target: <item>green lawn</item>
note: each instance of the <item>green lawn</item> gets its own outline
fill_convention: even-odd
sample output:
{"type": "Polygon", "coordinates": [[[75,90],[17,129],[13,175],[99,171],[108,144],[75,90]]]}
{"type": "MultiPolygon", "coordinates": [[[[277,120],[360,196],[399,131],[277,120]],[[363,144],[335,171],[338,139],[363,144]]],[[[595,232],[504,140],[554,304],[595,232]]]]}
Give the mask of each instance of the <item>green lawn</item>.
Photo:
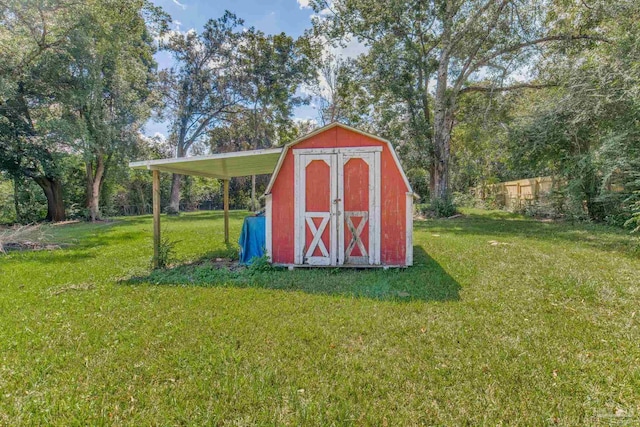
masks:
{"type": "MultiPolygon", "coordinates": [[[[415,222],[415,267],[405,270],[373,271],[323,270],[269,271],[254,269],[221,272],[204,260],[234,253],[235,247],[224,247],[221,213],[196,213],[163,220],[164,232],[176,241],[177,264],[196,263],[150,274],[151,217],[128,218],[111,223],[56,226],[48,229],[51,241],[71,244],[57,251],[12,253],[0,257],[0,425],[34,424],[73,425],[206,425],[345,425],[475,425],[484,424],[637,425],[640,421],[640,242],[627,233],[599,226],[545,223],[497,212],[468,211],[463,219],[415,222]]],[[[243,212],[232,214],[232,236],[238,236],[243,212]]]]}

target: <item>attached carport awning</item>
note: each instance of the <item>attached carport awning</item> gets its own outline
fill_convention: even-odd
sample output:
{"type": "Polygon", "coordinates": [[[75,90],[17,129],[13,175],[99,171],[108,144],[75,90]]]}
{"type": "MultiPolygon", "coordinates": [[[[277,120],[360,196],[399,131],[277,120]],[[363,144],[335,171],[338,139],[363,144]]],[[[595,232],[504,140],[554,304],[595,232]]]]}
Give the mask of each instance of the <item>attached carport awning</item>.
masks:
{"type": "Polygon", "coordinates": [[[160,236],[161,232],[160,219],[161,206],[160,201],[160,172],[200,176],[219,179],[223,179],[224,230],[225,243],[229,244],[229,178],[273,173],[282,151],[281,147],[273,149],[267,149],[215,154],[204,156],[199,156],[131,162],[129,166],[135,169],[144,169],[153,171],[153,206],[154,266],[159,267],[160,246],[161,242],[160,236]]]}
{"type": "Polygon", "coordinates": [[[135,169],[157,170],[163,172],[223,179],[246,176],[268,174],[273,172],[283,149],[275,148],[273,149],[266,149],[215,154],[211,155],[180,158],[163,159],[131,162],[129,166],[135,169]]]}

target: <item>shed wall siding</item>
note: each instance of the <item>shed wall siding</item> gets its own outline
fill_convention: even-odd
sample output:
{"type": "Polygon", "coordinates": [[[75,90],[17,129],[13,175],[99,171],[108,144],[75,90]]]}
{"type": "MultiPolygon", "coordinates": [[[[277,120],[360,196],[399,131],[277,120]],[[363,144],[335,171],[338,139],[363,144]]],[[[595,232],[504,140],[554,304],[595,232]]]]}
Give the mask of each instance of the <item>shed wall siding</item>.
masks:
{"type": "Polygon", "coordinates": [[[272,189],[272,257],[274,263],[292,264],[294,260],[294,164],[292,150],[303,148],[322,148],[379,146],[383,147],[381,158],[381,228],[380,232],[381,242],[380,256],[382,264],[391,265],[404,265],[406,261],[406,229],[407,225],[406,208],[406,193],[409,191],[391,153],[384,143],[353,131],[339,127],[334,127],[297,144],[288,151],[272,189]]]}

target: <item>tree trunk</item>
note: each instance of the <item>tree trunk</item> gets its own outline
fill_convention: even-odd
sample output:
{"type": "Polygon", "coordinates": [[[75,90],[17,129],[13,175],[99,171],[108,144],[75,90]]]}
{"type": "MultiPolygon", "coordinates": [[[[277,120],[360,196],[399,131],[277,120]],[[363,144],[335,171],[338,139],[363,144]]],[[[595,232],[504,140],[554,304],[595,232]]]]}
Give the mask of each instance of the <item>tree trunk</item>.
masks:
{"type": "Polygon", "coordinates": [[[102,154],[97,154],[95,161],[95,170],[93,170],[93,166],[91,163],[87,163],[86,167],[87,177],[87,206],[89,210],[89,218],[92,222],[100,219],[100,195],[105,169],[104,159],[102,154]]]}
{"type": "Polygon", "coordinates": [[[430,193],[432,201],[438,199],[442,200],[448,197],[449,189],[449,166],[451,131],[453,120],[453,112],[454,108],[452,96],[448,93],[447,84],[448,63],[449,59],[448,55],[443,54],[440,59],[434,105],[433,138],[433,157],[431,161],[430,193]]]}
{"type": "Polygon", "coordinates": [[[434,193],[436,186],[435,182],[436,182],[435,178],[436,174],[435,169],[435,160],[434,162],[432,158],[429,167],[429,196],[430,200],[434,200],[434,193]]]}
{"type": "Polygon", "coordinates": [[[85,162],[85,173],[86,177],[85,184],[85,208],[90,209],[92,196],[93,187],[92,182],[93,184],[93,166],[91,162],[85,162]]]}
{"type": "Polygon", "coordinates": [[[177,174],[173,174],[172,178],[169,209],[169,213],[175,214],[179,214],[180,193],[181,185],[181,181],[182,175],[177,174]]]}
{"type": "Polygon", "coordinates": [[[44,177],[38,177],[33,179],[43,190],[47,199],[47,215],[46,220],[55,222],[59,221],[63,221],[66,219],[63,198],[62,185],[60,181],[54,178],[44,177]]]}
{"type": "Polygon", "coordinates": [[[438,199],[443,200],[449,196],[449,170],[450,152],[451,130],[451,125],[453,118],[451,112],[445,112],[442,117],[436,117],[434,125],[434,154],[430,170],[431,174],[430,181],[430,191],[432,200],[438,199]]]}
{"type": "MultiPolygon", "coordinates": [[[[178,214],[180,210],[180,191],[181,187],[182,175],[178,174],[173,174],[172,179],[170,197],[170,201],[169,205],[168,212],[174,214],[178,214]]],[[[176,150],[176,157],[178,158],[185,157],[187,150],[187,143],[184,142],[185,134],[183,130],[180,135],[176,150]]],[[[182,124],[182,129],[186,129],[186,120],[182,124]]]]}
{"type": "Polygon", "coordinates": [[[252,184],[251,193],[251,211],[255,213],[256,207],[256,200],[255,196],[256,192],[256,176],[252,174],[252,179],[251,186],[252,184]]]}
{"type": "Polygon", "coordinates": [[[138,213],[139,215],[143,215],[147,213],[146,207],[148,206],[142,186],[140,183],[137,183],[136,186],[140,200],[141,205],[141,209],[138,213]]]}
{"type": "Polygon", "coordinates": [[[14,206],[16,217],[15,215],[16,221],[20,222],[21,216],[19,198],[18,200],[19,188],[19,183],[18,178],[13,177],[14,191],[14,206]]]}

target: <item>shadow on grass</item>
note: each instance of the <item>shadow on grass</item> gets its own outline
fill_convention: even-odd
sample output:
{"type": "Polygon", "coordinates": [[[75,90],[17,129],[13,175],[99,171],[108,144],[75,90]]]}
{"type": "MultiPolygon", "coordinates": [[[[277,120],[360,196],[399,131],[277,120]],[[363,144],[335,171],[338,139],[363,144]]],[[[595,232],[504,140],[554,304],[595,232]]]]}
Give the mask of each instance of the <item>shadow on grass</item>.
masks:
{"type": "MultiPolygon", "coordinates": [[[[145,239],[149,241],[149,246],[151,246],[153,237],[151,234],[144,231],[133,231],[131,232],[115,232],[108,234],[102,234],[84,239],[78,244],[78,248],[86,250],[93,249],[97,249],[103,247],[108,249],[115,245],[136,244],[140,239],[144,240],[145,239]]],[[[100,256],[100,252],[93,252],[96,256],[100,256]]]]}
{"type": "MultiPolygon", "coordinates": [[[[150,246],[152,241],[151,226],[153,217],[145,216],[121,218],[100,223],[80,222],[52,228],[47,238],[48,243],[64,246],[59,249],[48,251],[20,251],[24,254],[32,254],[32,261],[39,263],[80,262],[101,256],[100,249],[130,243],[134,244],[142,239],[147,239],[150,246]],[[139,227],[141,225],[148,225],[148,229],[139,227]]],[[[223,218],[223,212],[207,211],[168,218],[166,221],[163,215],[163,226],[167,223],[183,222],[187,224],[192,221],[215,220],[223,218]]],[[[214,252],[205,254],[202,259],[228,258],[237,259],[237,246],[227,245],[220,253],[214,252]]],[[[242,211],[231,212],[231,219],[239,220],[246,216],[246,212],[242,211]]],[[[163,235],[175,237],[182,231],[173,232],[170,228],[163,228],[163,235]]],[[[182,240],[174,239],[177,243],[182,240]]]]}
{"type": "Polygon", "coordinates": [[[209,260],[229,254],[227,250],[208,254],[200,261],[163,270],[156,270],[144,277],[135,277],[120,283],[126,285],[188,286],[219,287],[259,288],[287,291],[297,291],[315,294],[365,298],[390,301],[448,301],[459,300],[460,285],[432,258],[421,247],[415,246],[414,251],[414,266],[406,269],[356,269],[336,268],[298,269],[291,271],[282,268],[228,267],[223,268],[209,260]]]}
{"type": "MultiPolygon", "coordinates": [[[[168,215],[163,213],[161,216],[161,223],[169,222],[170,223],[175,223],[199,221],[222,220],[224,219],[224,212],[220,210],[209,210],[207,211],[181,212],[179,215],[168,215]]],[[[153,220],[153,215],[142,215],[140,216],[134,216],[124,217],[123,221],[127,224],[135,225],[147,223],[151,224],[153,220]]],[[[242,219],[253,214],[245,210],[230,210],[230,219],[242,219]]]]}
{"type": "Polygon", "coordinates": [[[94,254],[89,254],[85,252],[81,252],[75,251],[70,253],[61,248],[57,250],[32,252],[35,254],[30,259],[31,262],[42,264],[76,263],[82,262],[96,257],[94,254]]]}
{"type": "Polygon", "coordinates": [[[475,235],[504,240],[511,238],[529,238],[544,241],[566,241],[573,244],[587,246],[604,252],[618,252],[631,257],[637,257],[640,250],[637,238],[635,239],[624,230],[597,224],[562,222],[545,222],[527,218],[514,214],[489,212],[480,214],[469,214],[464,217],[451,220],[431,220],[414,222],[414,231],[420,231],[450,233],[465,236],[475,235]]]}
{"type": "Polygon", "coordinates": [[[100,248],[108,248],[114,245],[120,245],[137,242],[139,240],[146,237],[149,233],[142,230],[130,231],[126,231],[121,229],[129,225],[125,222],[114,222],[98,226],[101,228],[88,229],[94,233],[87,235],[76,235],[80,232],[86,232],[91,223],[82,223],[78,225],[76,230],[66,230],[67,234],[71,231],[74,234],[60,235],[56,235],[51,239],[54,244],[60,244],[63,248],[50,251],[38,251],[32,260],[41,263],[74,262],[80,262],[92,258],[101,257],[100,248]]]}
{"type": "MultiPolygon", "coordinates": [[[[238,261],[239,256],[238,251],[238,246],[231,243],[225,243],[223,248],[218,249],[206,252],[199,260],[182,265],[183,266],[194,266],[199,265],[219,259],[230,260],[234,262],[234,263],[238,261]]],[[[179,268],[180,266],[175,267],[179,268]]]]}

